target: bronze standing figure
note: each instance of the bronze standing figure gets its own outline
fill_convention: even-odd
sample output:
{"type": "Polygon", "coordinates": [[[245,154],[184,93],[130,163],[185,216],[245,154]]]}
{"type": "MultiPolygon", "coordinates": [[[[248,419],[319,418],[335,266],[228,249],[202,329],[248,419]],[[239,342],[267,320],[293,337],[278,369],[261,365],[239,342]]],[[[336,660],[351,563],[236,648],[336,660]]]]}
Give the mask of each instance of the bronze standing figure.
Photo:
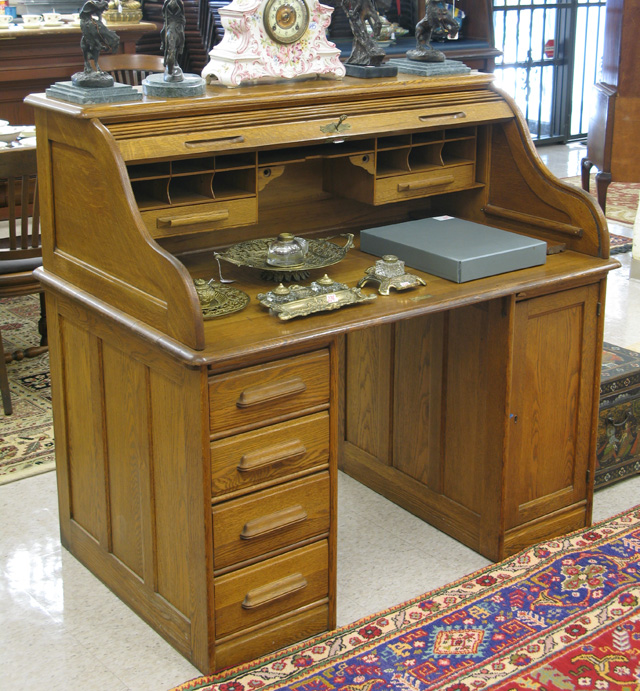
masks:
{"type": "Polygon", "coordinates": [[[80,44],[84,58],[84,72],[78,72],[71,77],[74,85],[89,88],[99,88],[113,86],[114,82],[113,77],[100,69],[98,62],[99,54],[104,51],[113,53],[117,51],[120,41],[119,36],[102,22],[102,14],[108,7],[108,0],[87,0],[80,10],[80,26],[82,35],[80,44]]]}
{"type": "Polygon", "coordinates": [[[186,23],[183,0],[165,0],[163,6],[164,25],[161,34],[161,48],[164,52],[164,81],[173,82],[183,81],[184,77],[182,70],[177,62],[184,49],[185,41],[185,27],[186,23]]]}

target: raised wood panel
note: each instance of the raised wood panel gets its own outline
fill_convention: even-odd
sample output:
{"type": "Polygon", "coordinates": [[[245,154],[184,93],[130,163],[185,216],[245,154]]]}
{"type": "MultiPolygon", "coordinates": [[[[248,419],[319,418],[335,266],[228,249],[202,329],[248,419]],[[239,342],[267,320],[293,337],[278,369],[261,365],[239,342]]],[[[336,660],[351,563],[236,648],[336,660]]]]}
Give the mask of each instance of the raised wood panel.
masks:
{"type": "Polygon", "coordinates": [[[149,429],[148,410],[148,380],[146,367],[132,360],[121,351],[103,343],[103,360],[108,489],[109,495],[109,514],[111,533],[111,552],[141,578],[143,578],[145,557],[143,535],[143,520],[149,515],[150,485],[150,459],[149,436],[140,431],[149,429]]]}
{"type": "Polygon", "coordinates": [[[450,311],[448,315],[447,348],[445,456],[443,471],[443,494],[481,516],[483,530],[496,530],[496,522],[485,515],[486,510],[496,501],[490,496],[499,492],[504,439],[504,430],[506,378],[503,365],[507,359],[506,342],[509,324],[503,301],[498,300],[450,311]]]}
{"type": "Polygon", "coordinates": [[[389,394],[392,380],[393,334],[393,326],[381,326],[349,334],[346,340],[345,429],[345,439],[383,464],[391,464],[389,432],[391,412],[389,394]]]}
{"type": "Polygon", "coordinates": [[[510,437],[506,487],[505,526],[510,528],[575,503],[586,496],[586,474],[589,467],[590,453],[595,347],[597,342],[596,315],[599,288],[597,284],[519,302],[515,313],[513,356],[513,393],[510,414],[510,437]]]}
{"type": "MultiPolygon", "coordinates": [[[[198,512],[198,506],[203,507],[205,492],[208,488],[205,469],[209,467],[209,458],[203,454],[201,427],[200,373],[194,370],[181,385],[152,372],[150,379],[150,413],[157,422],[150,431],[153,451],[153,508],[157,566],[157,591],[181,612],[192,613],[194,592],[192,580],[198,573],[201,578],[205,572],[204,513],[198,512]],[[200,488],[199,496],[193,496],[200,488]]],[[[198,609],[205,603],[200,601],[198,609]]]]}
{"type": "Polygon", "coordinates": [[[102,390],[102,378],[100,368],[100,345],[98,339],[88,331],[62,318],[60,324],[63,361],[74,363],[73,367],[66,367],[63,372],[64,397],[66,412],[66,431],[68,474],[71,519],[91,535],[106,550],[109,539],[106,498],[102,390]]]}
{"type": "Polygon", "coordinates": [[[395,330],[394,401],[393,438],[393,467],[437,492],[441,492],[442,471],[441,467],[442,403],[443,393],[442,386],[443,364],[444,314],[437,314],[405,321],[398,323],[395,330]]]}

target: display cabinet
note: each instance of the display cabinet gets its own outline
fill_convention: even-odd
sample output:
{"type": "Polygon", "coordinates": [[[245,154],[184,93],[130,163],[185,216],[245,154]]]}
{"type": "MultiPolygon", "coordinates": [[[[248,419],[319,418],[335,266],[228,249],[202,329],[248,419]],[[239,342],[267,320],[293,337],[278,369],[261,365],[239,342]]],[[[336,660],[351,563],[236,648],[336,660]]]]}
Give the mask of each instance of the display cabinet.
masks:
{"type": "Polygon", "coordinates": [[[27,99],[36,112],[43,235],[43,268],[39,272],[47,300],[61,533],[63,545],[204,673],[247,660],[335,626],[336,595],[337,475],[338,467],[494,561],[532,543],[590,523],[595,436],[606,274],[613,268],[604,216],[587,194],[554,178],[541,163],[513,101],[493,87],[490,75],[473,73],[459,77],[320,80],[232,89],[210,85],[205,96],[191,100],[146,99],[130,104],[78,106],[35,94],[27,99]],[[353,232],[356,243],[337,264],[309,272],[311,281],[327,271],[333,279],[354,287],[376,258],[359,251],[358,234],[363,228],[445,214],[546,240],[551,252],[543,265],[459,284],[411,269],[428,285],[333,311],[281,322],[255,299],[273,286],[254,268],[216,261],[214,252],[288,231],[311,240],[353,232]],[[244,310],[205,321],[193,280],[222,278],[251,297],[244,310]]]}

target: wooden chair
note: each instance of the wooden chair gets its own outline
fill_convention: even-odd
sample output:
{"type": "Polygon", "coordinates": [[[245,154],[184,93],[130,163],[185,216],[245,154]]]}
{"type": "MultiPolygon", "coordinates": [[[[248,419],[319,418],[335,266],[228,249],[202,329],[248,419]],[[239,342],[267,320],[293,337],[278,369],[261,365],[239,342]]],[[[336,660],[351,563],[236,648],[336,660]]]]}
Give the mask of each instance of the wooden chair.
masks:
{"type": "Polygon", "coordinates": [[[42,264],[42,259],[37,182],[36,148],[9,148],[0,152],[0,211],[8,230],[0,235],[0,297],[9,297],[39,293],[41,302],[41,314],[39,329],[41,337],[40,346],[27,348],[5,357],[0,335],[0,387],[5,415],[10,415],[12,411],[6,365],[6,361],[39,355],[47,351],[46,316],[41,285],[33,276],[33,270],[42,264]]]}
{"type": "Polygon", "coordinates": [[[113,55],[101,55],[99,59],[100,68],[113,76],[116,82],[136,86],[141,85],[144,78],[149,74],[153,73],[164,72],[163,56],[140,54],[115,54],[113,55]]]}

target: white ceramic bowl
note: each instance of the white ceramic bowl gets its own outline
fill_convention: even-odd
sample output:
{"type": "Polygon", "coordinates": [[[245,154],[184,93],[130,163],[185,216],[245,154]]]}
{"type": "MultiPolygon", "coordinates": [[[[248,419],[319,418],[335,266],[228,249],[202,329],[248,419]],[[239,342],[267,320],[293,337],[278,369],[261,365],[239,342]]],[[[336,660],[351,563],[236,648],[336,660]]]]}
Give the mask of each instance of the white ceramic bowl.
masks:
{"type": "Polygon", "coordinates": [[[22,127],[18,127],[4,126],[0,131],[0,141],[11,142],[17,139],[21,131],[22,127]]]}
{"type": "Polygon", "coordinates": [[[0,129],[3,129],[9,125],[9,121],[5,120],[0,120],[0,129]]]}
{"type": "Polygon", "coordinates": [[[20,127],[20,137],[31,137],[35,136],[36,132],[35,125],[25,125],[20,127]]]}

